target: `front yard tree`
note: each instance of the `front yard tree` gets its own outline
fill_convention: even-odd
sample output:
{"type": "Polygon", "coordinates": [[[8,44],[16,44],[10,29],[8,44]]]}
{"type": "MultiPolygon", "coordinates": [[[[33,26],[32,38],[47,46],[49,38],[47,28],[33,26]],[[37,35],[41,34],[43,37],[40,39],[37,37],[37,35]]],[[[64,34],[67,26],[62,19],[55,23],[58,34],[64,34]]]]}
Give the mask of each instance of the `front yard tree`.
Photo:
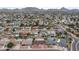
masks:
{"type": "Polygon", "coordinates": [[[7,44],[7,48],[11,48],[15,45],[11,42],[10,42],[7,44]]]}

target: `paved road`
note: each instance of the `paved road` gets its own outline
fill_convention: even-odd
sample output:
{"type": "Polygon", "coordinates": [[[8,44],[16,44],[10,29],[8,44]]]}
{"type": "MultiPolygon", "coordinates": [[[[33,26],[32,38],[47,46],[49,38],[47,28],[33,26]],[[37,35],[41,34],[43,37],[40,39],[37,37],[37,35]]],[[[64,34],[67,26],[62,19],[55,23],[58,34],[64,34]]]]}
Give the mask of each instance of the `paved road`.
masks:
{"type": "Polygon", "coordinates": [[[59,24],[58,26],[68,33],[71,37],[73,40],[71,45],[71,49],[72,51],[76,51],[79,50],[79,43],[78,40],[79,42],[79,37],[77,37],[73,34],[67,31],[66,30],[67,25],[65,28],[65,25],[63,25],[59,24]]]}
{"type": "Polygon", "coordinates": [[[75,41],[72,41],[72,48],[71,46],[72,51],[76,51],[77,49],[76,50],[77,46],[76,45],[78,41],[77,40],[73,40],[75,41]]]}
{"type": "Polygon", "coordinates": [[[79,51],[79,41],[77,41],[76,46],[76,51],[79,51]]]}

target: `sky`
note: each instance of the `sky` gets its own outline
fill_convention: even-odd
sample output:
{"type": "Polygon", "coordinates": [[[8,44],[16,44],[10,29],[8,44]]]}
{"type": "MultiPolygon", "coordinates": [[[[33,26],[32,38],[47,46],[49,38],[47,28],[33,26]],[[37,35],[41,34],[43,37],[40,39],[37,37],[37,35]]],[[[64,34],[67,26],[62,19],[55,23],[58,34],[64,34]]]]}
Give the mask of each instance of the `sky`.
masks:
{"type": "Polygon", "coordinates": [[[0,8],[18,8],[31,7],[43,8],[44,9],[57,8],[58,9],[63,7],[71,9],[79,9],[79,1],[77,0],[0,0],[0,8]]]}

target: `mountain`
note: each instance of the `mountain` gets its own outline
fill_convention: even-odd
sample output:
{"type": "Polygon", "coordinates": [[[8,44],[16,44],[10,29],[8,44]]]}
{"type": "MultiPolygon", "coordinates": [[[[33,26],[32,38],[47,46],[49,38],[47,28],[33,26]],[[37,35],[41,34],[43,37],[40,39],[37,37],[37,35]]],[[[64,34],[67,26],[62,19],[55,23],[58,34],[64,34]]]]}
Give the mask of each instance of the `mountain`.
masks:
{"type": "Polygon", "coordinates": [[[79,14],[79,10],[77,9],[73,9],[69,10],[69,9],[63,7],[60,9],[50,9],[44,10],[46,9],[41,9],[34,7],[25,7],[27,8],[17,9],[19,8],[15,9],[0,9],[0,12],[18,12],[31,13],[52,13],[59,14],[57,13],[62,13],[66,14],[64,13],[73,14],[71,13],[76,14],[74,13],[78,14],[79,14]]]}
{"type": "Polygon", "coordinates": [[[69,9],[63,7],[59,10],[64,11],[69,11],[69,9]]]}
{"type": "Polygon", "coordinates": [[[41,10],[35,7],[28,7],[26,8],[22,8],[22,10],[29,11],[37,11],[41,10]]]}

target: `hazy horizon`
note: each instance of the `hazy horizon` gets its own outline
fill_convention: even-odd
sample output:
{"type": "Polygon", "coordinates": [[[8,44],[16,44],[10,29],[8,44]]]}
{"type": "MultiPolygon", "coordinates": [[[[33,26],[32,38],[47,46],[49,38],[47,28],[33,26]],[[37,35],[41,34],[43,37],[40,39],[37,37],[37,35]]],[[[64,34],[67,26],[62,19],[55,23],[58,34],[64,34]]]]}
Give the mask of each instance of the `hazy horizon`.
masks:
{"type": "Polygon", "coordinates": [[[0,9],[5,8],[12,9],[19,8],[19,9],[27,7],[35,7],[41,9],[59,9],[63,7],[67,8],[68,9],[79,9],[79,5],[78,0],[0,0],[0,9]]]}
{"type": "MultiPolygon", "coordinates": [[[[57,8],[58,7],[54,8],[45,8],[33,7],[34,8],[43,9],[47,9],[45,10],[50,9],[58,9],[65,8],[70,10],[73,9],[79,9],[79,6],[78,8],[74,8],[70,7],[70,8],[63,7],[57,8]]],[[[17,7],[0,7],[0,9],[18,9],[27,8],[29,7],[19,7],[21,8],[17,7]]]]}

